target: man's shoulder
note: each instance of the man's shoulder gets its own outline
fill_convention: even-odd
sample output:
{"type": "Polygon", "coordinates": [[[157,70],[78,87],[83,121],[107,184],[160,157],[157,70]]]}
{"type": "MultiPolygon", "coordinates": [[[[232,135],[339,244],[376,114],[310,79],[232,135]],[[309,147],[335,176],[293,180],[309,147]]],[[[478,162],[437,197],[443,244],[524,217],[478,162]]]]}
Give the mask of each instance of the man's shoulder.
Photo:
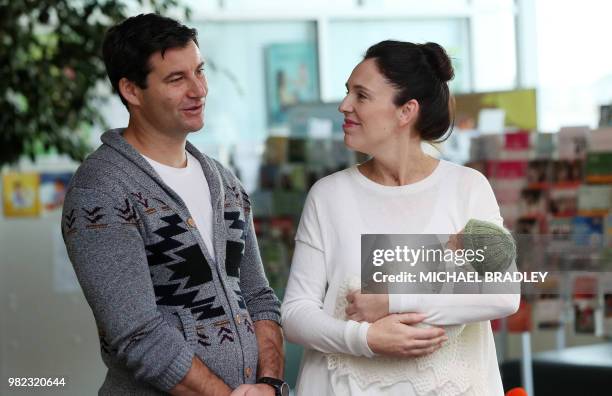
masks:
{"type": "Polygon", "coordinates": [[[118,164],[112,157],[114,155],[113,150],[106,146],[102,145],[87,157],[75,172],[68,187],[68,191],[74,188],[89,189],[110,193],[117,190],[121,180],[125,180],[125,173],[118,164]]]}

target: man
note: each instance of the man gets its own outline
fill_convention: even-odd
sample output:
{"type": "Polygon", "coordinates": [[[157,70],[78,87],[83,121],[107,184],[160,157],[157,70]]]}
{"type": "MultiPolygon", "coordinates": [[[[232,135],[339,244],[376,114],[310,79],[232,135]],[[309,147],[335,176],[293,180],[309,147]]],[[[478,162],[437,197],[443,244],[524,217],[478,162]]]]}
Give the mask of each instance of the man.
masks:
{"type": "Polygon", "coordinates": [[[259,256],[248,195],[234,175],[186,141],[187,134],[202,129],[207,86],[195,31],[171,19],[152,14],[129,18],[109,30],[103,43],[103,55],[109,79],[130,113],[128,128],[108,131],[102,137],[103,145],[87,158],[71,181],[64,206],[62,229],[69,255],[98,327],[103,360],[109,369],[99,393],[104,395],[169,393],[175,395],[278,395],[287,393],[282,379],[283,359],[279,302],[268,285],[259,256]]]}

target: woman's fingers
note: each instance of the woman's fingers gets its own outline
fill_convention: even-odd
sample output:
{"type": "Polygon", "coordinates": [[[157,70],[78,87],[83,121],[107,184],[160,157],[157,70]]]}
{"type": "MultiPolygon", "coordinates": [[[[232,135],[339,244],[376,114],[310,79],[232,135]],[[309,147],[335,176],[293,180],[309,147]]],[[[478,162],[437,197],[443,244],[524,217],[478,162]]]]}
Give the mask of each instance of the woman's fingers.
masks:
{"type": "Polygon", "coordinates": [[[345,310],[346,316],[347,314],[347,319],[357,321],[359,322],[364,320],[364,318],[362,314],[355,308],[353,304],[350,304],[345,310]]]}
{"type": "Polygon", "coordinates": [[[413,357],[418,357],[428,355],[440,349],[441,345],[442,344],[440,344],[425,348],[411,349],[410,350],[406,355],[406,356],[413,357]]]}
{"type": "Polygon", "coordinates": [[[425,318],[426,316],[422,314],[418,313],[402,313],[400,314],[396,314],[394,315],[395,317],[399,322],[407,325],[411,325],[416,324],[422,322],[425,318]]]}
{"type": "Polygon", "coordinates": [[[425,316],[414,313],[407,313],[405,314],[396,314],[390,315],[378,320],[371,325],[368,331],[368,344],[373,351],[384,355],[408,357],[422,356],[433,352],[440,348],[448,338],[442,328],[436,327],[420,328],[406,323],[418,323],[422,321],[425,316]]]}
{"type": "Polygon", "coordinates": [[[425,340],[420,340],[416,339],[411,342],[415,349],[424,349],[439,346],[443,343],[449,339],[445,336],[440,336],[442,337],[437,337],[433,339],[425,340]]]}
{"type": "Polygon", "coordinates": [[[401,323],[410,326],[409,328],[411,332],[411,338],[420,339],[430,339],[442,336],[445,334],[444,329],[437,327],[421,328],[412,326],[413,325],[421,322],[425,319],[424,315],[417,313],[405,313],[401,314],[397,314],[396,319],[401,323]]]}
{"type": "Polygon", "coordinates": [[[422,328],[410,327],[410,337],[414,339],[424,340],[428,340],[444,336],[446,332],[441,328],[436,327],[426,328],[422,328]]]}

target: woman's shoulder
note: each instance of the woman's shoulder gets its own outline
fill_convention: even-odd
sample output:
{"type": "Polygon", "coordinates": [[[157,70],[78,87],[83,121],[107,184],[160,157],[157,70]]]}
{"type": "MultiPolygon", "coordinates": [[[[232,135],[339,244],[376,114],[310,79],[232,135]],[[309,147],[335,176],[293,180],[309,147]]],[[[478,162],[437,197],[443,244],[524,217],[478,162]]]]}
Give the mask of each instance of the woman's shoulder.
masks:
{"type": "Polygon", "coordinates": [[[471,187],[480,186],[484,183],[488,184],[488,180],[485,175],[478,170],[470,167],[445,160],[440,160],[445,169],[445,175],[447,179],[455,180],[459,184],[463,186],[469,186],[471,187]]]}
{"type": "Polygon", "coordinates": [[[465,177],[475,177],[484,176],[481,172],[476,169],[463,165],[458,164],[450,161],[441,159],[441,163],[447,170],[447,171],[456,173],[465,177]]]}
{"type": "Polygon", "coordinates": [[[325,196],[334,193],[339,193],[347,188],[352,178],[352,174],[355,170],[355,166],[337,171],[326,176],[314,183],[308,194],[314,197],[325,196]]]}

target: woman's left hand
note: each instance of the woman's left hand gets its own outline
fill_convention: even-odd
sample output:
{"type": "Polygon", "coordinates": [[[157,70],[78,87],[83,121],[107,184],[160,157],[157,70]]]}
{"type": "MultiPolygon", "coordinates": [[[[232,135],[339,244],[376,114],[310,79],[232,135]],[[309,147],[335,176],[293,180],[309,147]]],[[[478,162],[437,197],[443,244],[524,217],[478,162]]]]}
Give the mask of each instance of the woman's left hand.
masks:
{"type": "Polygon", "coordinates": [[[388,315],[389,313],[389,298],[388,294],[363,294],[358,290],[349,293],[346,298],[349,304],[346,309],[347,319],[362,322],[364,321],[372,323],[379,319],[388,315]]]}

